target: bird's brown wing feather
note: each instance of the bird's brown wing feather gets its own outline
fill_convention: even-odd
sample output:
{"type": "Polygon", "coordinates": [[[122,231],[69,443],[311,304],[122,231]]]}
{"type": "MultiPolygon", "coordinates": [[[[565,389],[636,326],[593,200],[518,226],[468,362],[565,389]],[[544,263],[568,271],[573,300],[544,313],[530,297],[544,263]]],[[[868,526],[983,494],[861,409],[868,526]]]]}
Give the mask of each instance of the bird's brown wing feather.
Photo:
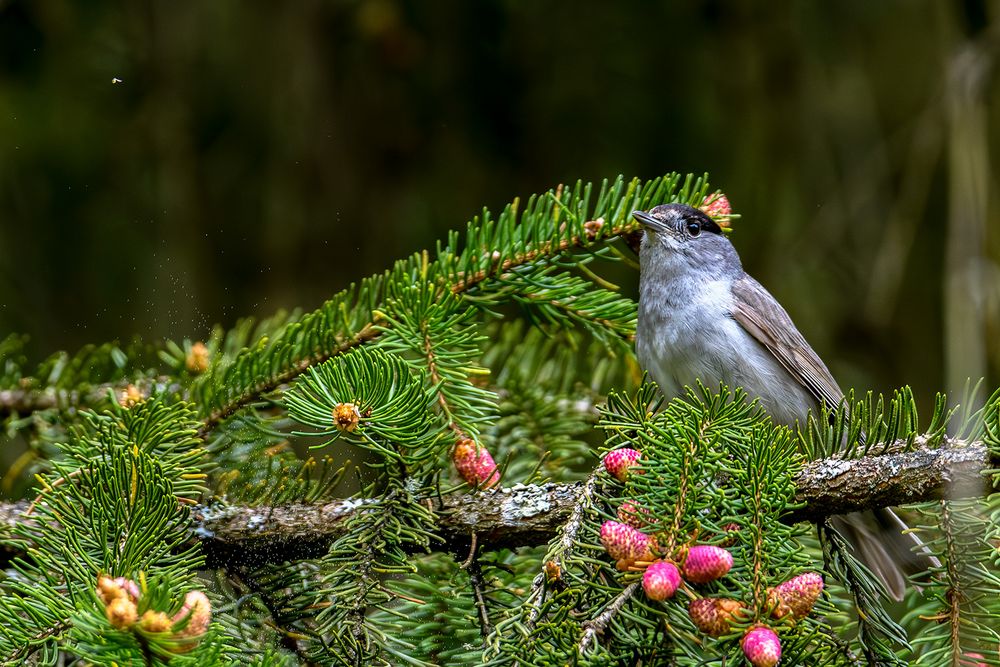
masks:
{"type": "Polygon", "coordinates": [[[794,325],[787,313],[767,291],[753,278],[745,275],[733,283],[732,292],[734,299],[732,317],[751,335],[769,350],[785,369],[820,403],[825,402],[828,407],[833,408],[839,405],[843,398],[843,392],[825,365],[794,325]]]}

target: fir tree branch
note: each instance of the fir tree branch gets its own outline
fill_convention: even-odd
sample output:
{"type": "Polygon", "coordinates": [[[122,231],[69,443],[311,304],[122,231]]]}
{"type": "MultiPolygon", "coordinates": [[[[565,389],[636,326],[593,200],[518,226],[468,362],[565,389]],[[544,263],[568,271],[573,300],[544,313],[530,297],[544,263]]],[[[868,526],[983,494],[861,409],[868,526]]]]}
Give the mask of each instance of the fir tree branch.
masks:
{"type": "MultiPolygon", "coordinates": [[[[945,447],[864,457],[853,460],[827,459],[806,464],[797,479],[796,508],[782,519],[787,522],[799,522],[836,514],[948,498],[983,496],[989,489],[989,481],[982,473],[993,465],[983,442],[948,441],[945,447]]],[[[592,492],[598,476],[592,475],[586,482],[571,484],[522,485],[490,492],[446,496],[438,510],[440,532],[450,550],[468,548],[471,533],[475,532],[480,546],[490,549],[541,544],[555,537],[563,526],[559,554],[570,551],[580,526],[587,495],[592,492]]],[[[323,552],[332,539],[341,534],[344,520],[365,507],[361,500],[343,500],[321,505],[288,505],[276,507],[251,507],[204,508],[196,512],[196,534],[205,536],[202,540],[210,557],[230,558],[259,557],[302,557],[323,552]]],[[[538,587],[544,583],[544,576],[539,578],[538,587]]]]}
{"type": "Polygon", "coordinates": [[[297,361],[289,368],[282,372],[264,379],[230,402],[214,411],[205,419],[199,433],[199,437],[205,437],[227,418],[266,394],[271,392],[293,380],[310,368],[338,355],[378,338],[382,333],[377,322],[370,322],[347,340],[329,351],[315,354],[297,361]]]}
{"type": "Polygon", "coordinates": [[[67,390],[39,389],[8,389],[0,391],[0,415],[15,414],[22,414],[49,409],[59,406],[75,405],[81,401],[79,392],[67,390]]]}
{"type": "Polygon", "coordinates": [[[143,399],[148,398],[153,392],[164,389],[175,390],[179,389],[174,380],[166,376],[137,379],[131,382],[110,382],[93,385],[86,389],[66,389],[54,387],[14,389],[0,390],[0,419],[11,414],[25,415],[35,412],[54,409],[67,410],[72,408],[97,406],[108,398],[109,392],[118,395],[131,385],[135,388],[143,399]]]}
{"type": "MultiPolygon", "coordinates": [[[[582,225],[580,233],[566,233],[556,240],[544,241],[470,273],[439,273],[441,291],[456,294],[469,293],[493,278],[502,276],[524,266],[558,257],[567,253],[608,244],[621,237],[634,234],[638,225],[625,214],[612,225],[588,228],[582,225]]],[[[379,338],[385,331],[386,323],[374,318],[351,331],[340,331],[335,338],[340,341],[329,349],[313,350],[311,354],[284,361],[284,369],[261,379],[210,412],[204,419],[199,435],[205,437],[233,414],[293,380],[311,367],[379,338]]],[[[49,392],[45,390],[7,390],[0,393],[0,417],[16,409],[19,413],[68,406],[90,406],[106,397],[108,388],[119,392],[127,386],[128,382],[98,386],[91,392],[49,392]]],[[[644,191],[643,187],[660,182],[640,183],[637,179],[627,183],[619,181],[612,187],[621,187],[620,195],[629,199],[644,191]]],[[[197,401],[197,396],[181,392],[183,399],[197,401]]],[[[694,184],[696,193],[702,186],[700,180],[694,184]]],[[[684,184],[682,180],[673,182],[676,187],[684,184]]],[[[563,190],[561,185],[557,191],[561,194],[563,190]]]]}
{"type": "Polygon", "coordinates": [[[789,521],[812,520],[831,515],[933,500],[984,496],[992,487],[985,473],[994,463],[984,442],[944,438],[943,446],[936,448],[921,448],[922,438],[916,438],[917,449],[905,452],[906,441],[891,442],[886,449],[890,453],[853,459],[828,458],[807,463],[796,480],[796,502],[804,506],[785,517],[789,521]]]}
{"type": "MultiPolygon", "coordinates": [[[[787,522],[798,522],[836,514],[948,498],[983,496],[990,488],[985,472],[995,465],[984,443],[947,440],[944,447],[863,457],[855,460],[826,459],[807,464],[797,478],[796,507],[782,519],[787,522]]],[[[459,493],[444,497],[436,509],[439,530],[447,551],[468,549],[473,532],[481,548],[492,549],[542,544],[554,538],[564,526],[559,553],[571,550],[582,520],[583,500],[596,484],[596,474],[584,482],[569,484],[523,485],[473,494],[459,493]]],[[[324,555],[331,542],[344,533],[344,522],[372,502],[348,498],[320,505],[294,504],[275,506],[202,506],[193,509],[192,541],[201,542],[210,563],[256,563],[324,555]]],[[[24,520],[25,503],[0,504],[0,525],[12,526],[24,520]]]]}
{"type": "Polygon", "coordinates": [[[427,330],[426,321],[422,324],[423,340],[423,350],[431,382],[436,388],[437,401],[442,413],[446,419],[448,427],[459,440],[469,436],[455,423],[453,411],[442,388],[443,384],[442,378],[438,370],[436,355],[434,351],[433,343],[427,330]]]}
{"type": "Polygon", "coordinates": [[[940,506],[940,526],[947,546],[946,571],[947,590],[945,596],[947,603],[947,622],[949,626],[949,633],[951,656],[952,664],[961,664],[962,654],[962,645],[960,632],[963,616],[961,607],[963,595],[959,569],[959,554],[957,553],[954,522],[948,501],[941,501],[940,506]]]}

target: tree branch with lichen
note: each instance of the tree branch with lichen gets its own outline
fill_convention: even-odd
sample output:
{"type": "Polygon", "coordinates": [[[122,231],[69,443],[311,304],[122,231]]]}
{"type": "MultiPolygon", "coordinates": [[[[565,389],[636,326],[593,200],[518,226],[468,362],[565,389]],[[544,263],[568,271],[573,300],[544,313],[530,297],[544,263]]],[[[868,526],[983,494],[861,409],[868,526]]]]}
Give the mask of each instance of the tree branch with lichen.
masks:
{"type": "MultiPolygon", "coordinates": [[[[947,498],[980,497],[992,491],[988,473],[997,462],[982,442],[949,441],[940,448],[886,454],[849,460],[825,459],[808,463],[797,477],[794,506],[782,519],[787,522],[811,521],[824,516],[947,498]]],[[[299,504],[254,507],[215,505],[194,508],[191,540],[201,543],[210,562],[220,565],[232,562],[259,562],[311,557],[325,553],[330,543],[343,534],[345,521],[370,504],[363,500],[347,499],[317,505],[299,504]]],[[[457,493],[444,497],[434,509],[444,549],[460,552],[468,549],[472,533],[476,534],[480,550],[543,544],[557,536],[564,525],[563,540],[570,549],[582,519],[579,515],[579,497],[597,477],[584,482],[569,484],[522,485],[471,494],[457,493]]],[[[25,503],[0,505],[0,524],[10,526],[24,519],[25,503]]]]}

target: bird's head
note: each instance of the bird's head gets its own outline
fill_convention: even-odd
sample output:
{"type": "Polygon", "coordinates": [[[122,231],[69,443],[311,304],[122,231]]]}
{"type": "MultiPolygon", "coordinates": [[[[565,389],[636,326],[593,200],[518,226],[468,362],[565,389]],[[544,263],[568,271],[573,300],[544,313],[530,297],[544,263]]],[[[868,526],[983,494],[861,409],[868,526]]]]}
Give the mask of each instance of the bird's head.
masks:
{"type": "Polygon", "coordinates": [[[668,263],[675,266],[679,263],[692,268],[709,269],[713,271],[742,270],[735,250],[716,222],[702,211],[684,204],[673,203],[660,205],[648,211],[633,211],[632,216],[643,225],[645,232],[640,258],[644,268],[649,261],[657,264],[668,263]]]}

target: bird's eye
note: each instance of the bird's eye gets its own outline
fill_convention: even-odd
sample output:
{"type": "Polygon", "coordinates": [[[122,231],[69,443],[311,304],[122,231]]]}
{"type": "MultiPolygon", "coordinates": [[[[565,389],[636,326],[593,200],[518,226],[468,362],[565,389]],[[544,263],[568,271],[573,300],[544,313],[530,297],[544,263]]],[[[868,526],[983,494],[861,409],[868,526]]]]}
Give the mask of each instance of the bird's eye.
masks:
{"type": "Polygon", "coordinates": [[[689,221],[686,225],[687,233],[692,237],[698,237],[701,232],[701,226],[699,222],[695,221],[689,221]]]}

